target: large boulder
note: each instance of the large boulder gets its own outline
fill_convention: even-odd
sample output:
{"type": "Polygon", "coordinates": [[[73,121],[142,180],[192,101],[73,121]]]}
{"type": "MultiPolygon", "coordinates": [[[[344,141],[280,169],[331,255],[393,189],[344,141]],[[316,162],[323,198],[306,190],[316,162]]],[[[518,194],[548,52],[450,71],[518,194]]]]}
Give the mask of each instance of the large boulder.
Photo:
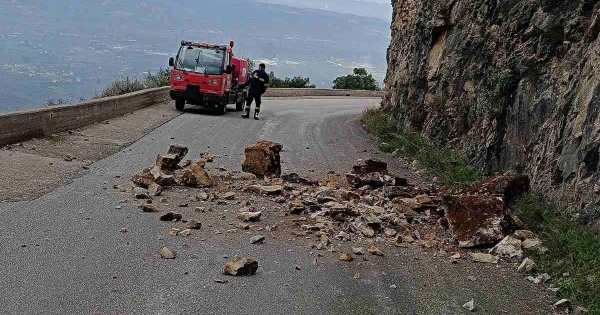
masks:
{"type": "Polygon", "coordinates": [[[372,188],[379,188],[385,186],[385,179],[381,173],[376,172],[374,173],[362,174],[358,174],[350,173],[346,174],[346,179],[349,185],[355,188],[359,188],[365,186],[369,186],[372,188]]]}
{"type": "Polygon", "coordinates": [[[489,196],[497,196],[502,197],[507,204],[509,203],[526,192],[530,191],[530,178],[526,175],[494,175],[486,178],[480,182],[473,185],[468,186],[448,187],[443,189],[443,193],[450,194],[473,194],[489,196]]]}
{"type": "Polygon", "coordinates": [[[185,172],[181,178],[181,184],[186,186],[197,187],[209,187],[213,185],[214,181],[210,174],[207,173],[204,169],[202,164],[196,163],[192,163],[188,169],[185,172]]]}
{"type": "Polygon", "coordinates": [[[502,198],[498,197],[475,195],[470,196],[466,195],[448,195],[443,198],[447,207],[446,214],[449,227],[460,247],[466,248],[484,245],[493,245],[499,242],[507,235],[513,232],[511,229],[512,225],[511,217],[502,198]]]}
{"type": "Polygon", "coordinates": [[[135,174],[132,176],[132,180],[135,185],[139,187],[147,188],[152,184],[154,183],[154,178],[151,173],[138,173],[140,174],[135,174]]]}
{"type": "Polygon", "coordinates": [[[178,164],[182,161],[187,154],[188,152],[188,148],[180,144],[171,144],[168,151],[168,154],[172,154],[175,155],[177,163],[178,164]]]}
{"type": "Polygon", "coordinates": [[[160,167],[161,171],[166,172],[171,172],[177,169],[179,162],[177,159],[177,155],[173,154],[160,154],[159,156],[158,154],[155,164],[156,166],[160,167]]]}
{"type": "Polygon", "coordinates": [[[245,172],[251,173],[257,176],[266,176],[279,177],[281,173],[280,155],[279,154],[283,147],[281,144],[267,141],[259,141],[256,145],[245,149],[245,159],[242,165],[242,170],[245,172]]]}

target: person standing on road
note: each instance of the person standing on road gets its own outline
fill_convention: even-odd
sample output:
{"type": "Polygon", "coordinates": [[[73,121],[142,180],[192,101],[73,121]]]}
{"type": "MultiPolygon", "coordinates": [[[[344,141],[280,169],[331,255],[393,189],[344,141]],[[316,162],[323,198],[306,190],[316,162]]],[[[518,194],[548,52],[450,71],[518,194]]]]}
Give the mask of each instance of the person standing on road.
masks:
{"type": "Polygon", "coordinates": [[[248,94],[246,102],[245,111],[244,115],[241,117],[249,118],[251,107],[253,100],[256,102],[254,115],[254,119],[257,120],[259,119],[260,108],[261,104],[261,97],[266,91],[269,85],[270,80],[269,75],[265,72],[266,67],[264,63],[259,64],[259,70],[254,71],[250,77],[247,84],[248,88],[248,94]]]}

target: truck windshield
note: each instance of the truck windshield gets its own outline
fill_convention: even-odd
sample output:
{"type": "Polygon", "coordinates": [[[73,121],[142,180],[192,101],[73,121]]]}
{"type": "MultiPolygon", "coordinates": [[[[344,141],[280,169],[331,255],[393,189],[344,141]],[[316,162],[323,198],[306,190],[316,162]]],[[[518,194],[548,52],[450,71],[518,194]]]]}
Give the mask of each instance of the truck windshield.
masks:
{"type": "Polygon", "coordinates": [[[182,70],[205,74],[217,75],[222,74],[223,70],[224,56],[224,51],[219,49],[205,48],[190,46],[182,46],[177,57],[176,68],[182,70]]]}

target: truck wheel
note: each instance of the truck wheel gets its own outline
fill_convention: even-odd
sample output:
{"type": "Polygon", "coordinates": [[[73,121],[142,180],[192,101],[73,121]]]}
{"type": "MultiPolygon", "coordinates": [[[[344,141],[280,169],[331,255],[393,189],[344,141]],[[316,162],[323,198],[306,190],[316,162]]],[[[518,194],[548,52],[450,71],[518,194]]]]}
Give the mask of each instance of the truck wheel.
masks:
{"type": "Polygon", "coordinates": [[[185,99],[176,99],[175,103],[176,107],[177,110],[179,111],[183,111],[185,106],[185,99]]]}

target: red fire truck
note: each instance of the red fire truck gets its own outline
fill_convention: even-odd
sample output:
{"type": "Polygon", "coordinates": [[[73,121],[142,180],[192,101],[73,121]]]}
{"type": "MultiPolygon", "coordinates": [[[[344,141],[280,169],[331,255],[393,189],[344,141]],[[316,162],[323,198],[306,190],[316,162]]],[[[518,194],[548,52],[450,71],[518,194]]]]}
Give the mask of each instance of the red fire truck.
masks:
{"type": "Polygon", "coordinates": [[[232,49],[235,43],[231,41],[228,46],[215,45],[186,41],[182,41],[176,57],[169,58],[169,65],[173,68],[171,75],[170,97],[175,101],[177,110],[183,110],[186,104],[211,107],[216,108],[219,114],[226,114],[228,104],[235,104],[237,112],[243,110],[246,94],[244,86],[248,77],[248,62],[233,55],[232,49]]]}

